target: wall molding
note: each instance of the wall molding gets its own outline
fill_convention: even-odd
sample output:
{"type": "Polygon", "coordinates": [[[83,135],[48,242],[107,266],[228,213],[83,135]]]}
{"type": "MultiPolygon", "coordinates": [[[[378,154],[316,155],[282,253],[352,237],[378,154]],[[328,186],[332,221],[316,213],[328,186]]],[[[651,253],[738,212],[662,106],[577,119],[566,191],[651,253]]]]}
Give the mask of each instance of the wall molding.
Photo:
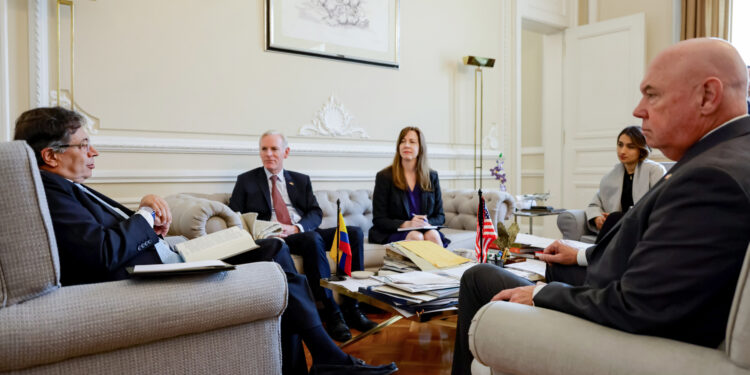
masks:
{"type": "Polygon", "coordinates": [[[522,169],[521,174],[522,178],[525,177],[544,177],[544,169],[522,169]]]}
{"type": "Polygon", "coordinates": [[[30,108],[43,107],[49,106],[49,55],[48,24],[48,1],[44,0],[29,0],[28,5],[28,38],[29,48],[28,52],[29,56],[29,104],[30,108]]]}
{"type": "Polygon", "coordinates": [[[0,140],[9,142],[12,138],[11,134],[10,105],[9,99],[10,93],[9,66],[8,9],[7,0],[0,0],[0,132],[0,140]]]}
{"type": "MultiPolygon", "coordinates": [[[[247,170],[234,170],[230,169],[216,170],[175,169],[165,170],[156,170],[144,169],[142,170],[97,170],[91,178],[87,180],[87,184],[151,183],[234,183],[238,175],[247,170]]],[[[312,182],[351,182],[374,181],[376,171],[348,170],[314,170],[309,173],[312,182]]],[[[449,171],[439,171],[440,179],[446,181],[473,181],[473,172],[449,171]]]]}
{"type": "MultiPolygon", "coordinates": [[[[91,135],[92,142],[99,151],[112,152],[135,153],[192,154],[249,155],[257,155],[259,151],[257,140],[214,140],[175,138],[134,137],[107,136],[91,135]]],[[[359,140],[356,144],[346,143],[329,143],[322,139],[318,142],[297,141],[289,139],[291,151],[294,155],[309,156],[363,157],[392,157],[394,152],[393,144],[389,144],[359,140]]],[[[468,145],[439,145],[430,145],[429,152],[430,159],[448,159],[473,160],[474,154],[473,147],[468,145]]],[[[496,150],[484,149],[484,160],[495,160],[496,150]]]]}
{"type": "Polygon", "coordinates": [[[538,146],[540,147],[523,147],[521,150],[521,154],[525,156],[528,155],[544,155],[545,150],[544,147],[538,146]]]}

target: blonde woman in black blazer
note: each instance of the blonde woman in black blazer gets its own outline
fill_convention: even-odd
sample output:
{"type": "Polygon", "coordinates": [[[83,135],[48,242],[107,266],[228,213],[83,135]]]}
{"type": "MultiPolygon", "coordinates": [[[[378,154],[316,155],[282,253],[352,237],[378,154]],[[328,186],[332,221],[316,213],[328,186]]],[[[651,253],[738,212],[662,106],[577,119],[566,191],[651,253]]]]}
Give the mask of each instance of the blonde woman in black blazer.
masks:
{"type": "Polygon", "coordinates": [[[428,240],[445,247],[449,242],[438,229],[416,229],[408,231],[397,231],[401,228],[422,228],[426,226],[439,226],[444,224],[445,220],[440,186],[437,172],[429,168],[427,160],[427,149],[423,133],[416,127],[406,127],[400,131],[393,164],[377,173],[373,197],[373,225],[368,236],[370,242],[382,244],[402,240],[428,240]]]}

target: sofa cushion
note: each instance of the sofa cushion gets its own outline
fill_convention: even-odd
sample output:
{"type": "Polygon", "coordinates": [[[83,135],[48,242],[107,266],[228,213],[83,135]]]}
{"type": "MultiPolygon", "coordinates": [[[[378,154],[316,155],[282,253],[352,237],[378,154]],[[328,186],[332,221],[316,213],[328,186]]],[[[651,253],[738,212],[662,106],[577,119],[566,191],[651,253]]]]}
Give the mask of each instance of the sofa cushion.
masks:
{"type": "Polygon", "coordinates": [[[358,226],[366,234],[372,226],[372,192],[364,189],[356,190],[321,190],[313,192],[323,213],[323,217],[319,228],[330,228],[336,226],[336,216],[337,208],[336,201],[340,199],[340,204],[345,223],[350,226],[358,226]]]}
{"type": "Polygon", "coordinates": [[[46,198],[33,151],[22,141],[0,143],[0,175],[3,179],[0,183],[0,213],[0,290],[0,308],[25,301],[55,289],[59,287],[59,262],[55,239],[47,204],[46,198]]]}

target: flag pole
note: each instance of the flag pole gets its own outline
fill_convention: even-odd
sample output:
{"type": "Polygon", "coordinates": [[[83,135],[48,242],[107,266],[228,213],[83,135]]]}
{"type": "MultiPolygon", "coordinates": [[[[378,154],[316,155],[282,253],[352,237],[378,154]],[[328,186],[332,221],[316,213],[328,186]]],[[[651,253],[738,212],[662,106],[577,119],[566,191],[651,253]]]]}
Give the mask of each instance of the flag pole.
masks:
{"type": "Polygon", "coordinates": [[[479,204],[481,209],[477,218],[478,222],[481,222],[481,226],[479,232],[479,245],[480,249],[481,263],[486,263],[486,256],[484,253],[483,238],[484,216],[484,205],[482,199],[482,192],[481,187],[478,191],[479,200],[479,204]]]}
{"type": "Polygon", "coordinates": [[[337,206],[335,234],[334,239],[336,246],[336,254],[334,267],[334,271],[329,279],[332,281],[342,281],[347,278],[338,275],[338,264],[340,260],[339,254],[340,250],[340,224],[339,220],[340,216],[340,199],[337,199],[337,206]]]}

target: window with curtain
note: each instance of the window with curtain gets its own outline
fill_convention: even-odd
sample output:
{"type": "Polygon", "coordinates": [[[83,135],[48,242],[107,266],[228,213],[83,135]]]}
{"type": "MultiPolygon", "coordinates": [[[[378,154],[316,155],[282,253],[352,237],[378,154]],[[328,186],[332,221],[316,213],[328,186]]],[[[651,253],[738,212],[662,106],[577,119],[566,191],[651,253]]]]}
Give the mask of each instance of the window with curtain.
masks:
{"type": "MultiPolygon", "coordinates": [[[[716,37],[724,39],[729,39],[729,28],[731,11],[733,0],[681,0],[682,17],[681,24],[681,40],[703,37],[716,37]]],[[[733,2],[747,2],[745,0],[733,2]]]]}

